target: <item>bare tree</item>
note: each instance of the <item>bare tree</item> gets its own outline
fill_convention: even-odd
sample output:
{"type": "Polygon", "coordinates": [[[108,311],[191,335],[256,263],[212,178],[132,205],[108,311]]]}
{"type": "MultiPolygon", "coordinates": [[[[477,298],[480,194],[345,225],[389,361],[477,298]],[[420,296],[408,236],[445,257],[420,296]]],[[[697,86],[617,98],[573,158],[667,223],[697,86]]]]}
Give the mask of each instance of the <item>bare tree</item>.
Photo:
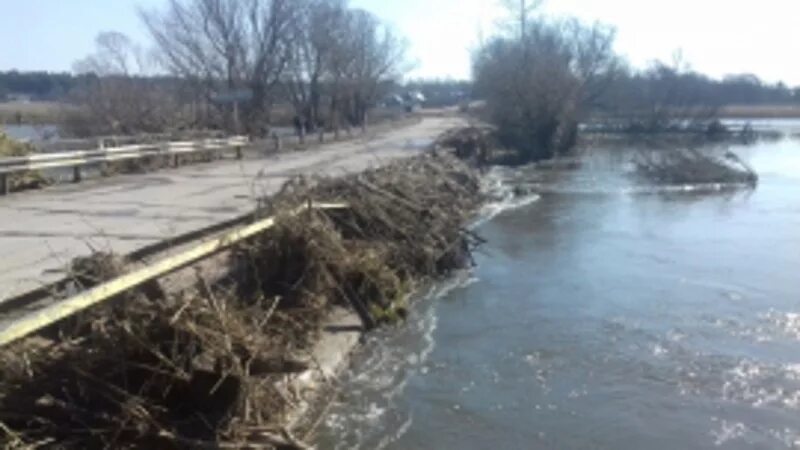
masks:
{"type": "Polygon", "coordinates": [[[105,75],[117,75],[130,76],[134,74],[139,74],[147,70],[147,62],[142,49],[133,43],[127,36],[122,33],[111,31],[99,33],[95,39],[96,52],[75,63],[76,72],[83,73],[90,72],[105,75]]]}
{"type": "Polygon", "coordinates": [[[368,112],[385,93],[387,85],[399,78],[404,70],[406,44],[390,28],[383,24],[372,14],[363,10],[349,10],[344,30],[346,35],[342,37],[334,62],[335,69],[343,95],[341,108],[350,124],[366,127],[368,120],[368,112]]]}
{"type": "MultiPolygon", "coordinates": [[[[706,131],[708,126],[715,123],[720,101],[713,93],[715,89],[706,77],[691,71],[689,65],[685,63],[680,52],[675,52],[671,63],[655,61],[646,70],[621,77],[617,82],[615,97],[609,102],[614,106],[616,115],[628,131],[650,133],[679,130],[699,130],[706,131]]],[[[728,86],[723,83],[722,87],[728,86]]]]}
{"type": "Polygon", "coordinates": [[[503,0],[502,3],[508,14],[509,18],[507,26],[523,41],[526,37],[529,26],[528,25],[543,2],[543,0],[503,0]]]}
{"type": "Polygon", "coordinates": [[[498,127],[499,136],[506,144],[519,150],[519,162],[551,157],[571,147],[575,143],[578,123],[585,109],[608,85],[615,77],[619,67],[618,59],[612,48],[614,34],[612,29],[596,24],[587,26],[575,20],[549,21],[535,16],[530,2],[520,1],[513,11],[519,27],[515,32],[497,35],[477,51],[474,60],[474,73],[477,91],[486,99],[489,115],[498,127]]]}
{"type": "Polygon", "coordinates": [[[580,103],[585,106],[592,106],[619,76],[623,68],[623,64],[614,52],[613,47],[616,31],[611,27],[598,23],[587,26],[574,19],[569,19],[563,25],[567,40],[568,50],[571,55],[572,71],[579,83],[580,103]]]}
{"type": "Polygon", "coordinates": [[[345,0],[303,0],[302,19],[298,21],[293,56],[285,83],[298,115],[310,122],[311,128],[324,122],[338,134],[341,125],[367,127],[369,109],[374,107],[385,93],[386,87],[398,79],[404,70],[405,43],[388,27],[367,11],[348,8],[345,0]],[[328,101],[327,120],[324,120],[323,101],[328,101]]]}
{"type": "Polygon", "coordinates": [[[341,47],[345,35],[342,31],[346,25],[347,7],[344,0],[297,0],[300,9],[298,19],[295,23],[291,60],[287,72],[285,84],[297,116],[301,117],[309,126],[309,132],[324,123],[322,105],[326,84],[329,89],[334,81],[333,71],[334,59],[341,56],[336,49],[341,47]]]}
{"type": "Polygon", "coordinates": [[[112,133],[131,134],[139,132],[160,132],[169,127],[177,127],[181,122],[177,116],[178,107],[176,103],[175,92],[169,89],[165,80],[152,78],[152,64],[143,50],[122,33],[114,32],[103,32],[96,37],[96,49],[94,53],[75,63],[74,72],[87,75],[86,82],[81,85],[74,94],[79,102],[85,106],[88,112],[88,116],[74,118],[68,126],[76,134],[101,134],[112,133]]]}
{"type": "MultiPolygon", "coordinates": [[[[208,100],[221,93],[246,92],[249,99],[244,105],[245,124],[250,132],[258,131],[269,123],[271,107],[275,101],[278,85],[291,57],[290,41],[294,24],[298,17],[297,3],[293,0],[170,0],[164,11],[142,11],[141,15],[157,46],[163,63],[172,74],[201,86],[208,100]]],[[[233,116],[229,109],[227,125],[233,128],[233,116]]]]}

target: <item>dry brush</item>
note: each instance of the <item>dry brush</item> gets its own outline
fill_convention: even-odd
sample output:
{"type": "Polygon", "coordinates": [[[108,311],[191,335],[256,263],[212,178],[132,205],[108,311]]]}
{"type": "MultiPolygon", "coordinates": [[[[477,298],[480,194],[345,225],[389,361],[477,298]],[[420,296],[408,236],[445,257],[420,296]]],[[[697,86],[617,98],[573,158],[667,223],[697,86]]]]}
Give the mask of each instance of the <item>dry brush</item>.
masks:
{"type": "MultiPolygon", "coordinates": [[[[480,240],[464,227],[482,200],[476,173],[453,158],[425,156],[340,179],[296,178],[277,195],[263,201],[258,214],[278,216],[277,227],[237,248],[230,257],[230,276],[211,283],[199,274],[194,288],[169,294],[155,285],[146,286],[4,350],[0,372],[0,439],[7,447],[96,448],[237,448],[304,447],[291,431],[283,427],[299,396],[285,381],[292,373],[310,370],[309,353],[328,311],[336,305],[357,310],[366,328],[403,318],[405,305],[415,287],[470,264],[470,251],[480,240]],[[349,209],[333,212],[311,211],[294,216],[283,213],[308,200],[348,203],[349,209]]],[[[76,280],[87,287],[125,271],[130,262],[107,254],[75,263],[76,280]]]]}

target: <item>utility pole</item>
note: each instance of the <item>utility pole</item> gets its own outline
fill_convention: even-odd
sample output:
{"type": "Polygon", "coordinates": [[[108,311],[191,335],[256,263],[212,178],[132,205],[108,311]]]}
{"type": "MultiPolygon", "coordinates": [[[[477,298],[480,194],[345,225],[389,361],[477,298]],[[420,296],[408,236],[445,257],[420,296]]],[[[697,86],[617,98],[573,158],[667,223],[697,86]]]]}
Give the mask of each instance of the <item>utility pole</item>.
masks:
{"type": "Polygon", "coordinates": [[[233,121],[234,133],[238,135],[241,131],[240,122],[240,110],[239,103],[240,103],[239,99],[235,99],[233,103],[233,121]]]}
{"type": "Polygon", "coordinates": [[[529,60],[529,44],[527,41],[527,29],[528,23],[527,19],[528,15],[528,9],[527,0],[519,0],[520,2],[519,8],[520,44],[523,50],[523,64],[527,67],[529,60]]]}

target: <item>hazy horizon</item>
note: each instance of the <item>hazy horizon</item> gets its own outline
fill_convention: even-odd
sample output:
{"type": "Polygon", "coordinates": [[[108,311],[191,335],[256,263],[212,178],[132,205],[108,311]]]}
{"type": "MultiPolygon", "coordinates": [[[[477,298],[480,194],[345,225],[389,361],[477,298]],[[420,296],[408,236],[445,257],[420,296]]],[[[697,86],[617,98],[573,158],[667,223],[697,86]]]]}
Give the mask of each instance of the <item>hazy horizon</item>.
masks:
{"type": "MultiPolygon", "coordinates": [[[[642,68],[655,59],[667,61],[676,50],[681,50],[692,69],[716,78],[729,74],[753,73],[769,84],[782,81],[792,86],[800,85],[800,62],[792,61],[792,56],[800,54],[800,41],[792,36],[794,18],[800,16],[800,5],[791,0],[764,0],[757,7],[718,0],[699,2],[676,0],[666,2],[631,0],[606,0],[601,3],[590,0],[549,0],[542,6],[545,13],[556,16],[572,15],[588,22],[597,21],[617,27],[617,51],[636,68],[642,68]]],[[[120,0],[113,3],[101,0],[31,0],[4,5],[0,21],[0,38],[5,42],[24,42],[20,45],[8,46],[0,55],[0,70],[23,70],[71,71],[73,63],[93,51],[95,35],[103,31],[120,31],[139,43],[148,44],[148,36],[137,15],[137,7],[150,8],[163,6],[165,0],[120,0]]],[[[393,26],[409,43],[408,58],[413,67],[407,78],[436,78],[469,79],[471,75],[470,52],[482,36],[490,35],[502,14],[499,0],[407,0],[402,2],[375,0],[351,0],[352,6],[370,10],[393,26]]]]}

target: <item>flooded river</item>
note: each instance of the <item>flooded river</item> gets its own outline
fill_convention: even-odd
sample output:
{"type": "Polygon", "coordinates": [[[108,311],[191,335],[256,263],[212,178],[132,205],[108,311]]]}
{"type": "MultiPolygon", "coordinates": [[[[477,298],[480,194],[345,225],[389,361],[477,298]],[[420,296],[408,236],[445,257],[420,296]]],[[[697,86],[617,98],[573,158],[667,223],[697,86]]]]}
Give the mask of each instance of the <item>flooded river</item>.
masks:
{"type": "Polygon", "coordinates": [[[55,125],[22,125],[0,124],[0,131],[4,132],[13,139],[37,142],[43,140],[56,138],[58,135],[58,127],[55,125]]]}
{"type": "Polygon", "coordinates": [[[800,140],[787,139],[736,149],[762,176],[757,190],[713,193],[664,191],[636,185],[621,174],[625,159],[617,152],[597,149],[580,170],[546,174],[533,171],[513,176],[538,184],[543,194],[537,201],[505,211],[477,228],[489,242],[477,258],[478,267],[419,302],[408,325],[372,337],[343,380],[343,394],[321,428],[320,448],[457,449],[767,449],[800,448],[800,140]]]}

